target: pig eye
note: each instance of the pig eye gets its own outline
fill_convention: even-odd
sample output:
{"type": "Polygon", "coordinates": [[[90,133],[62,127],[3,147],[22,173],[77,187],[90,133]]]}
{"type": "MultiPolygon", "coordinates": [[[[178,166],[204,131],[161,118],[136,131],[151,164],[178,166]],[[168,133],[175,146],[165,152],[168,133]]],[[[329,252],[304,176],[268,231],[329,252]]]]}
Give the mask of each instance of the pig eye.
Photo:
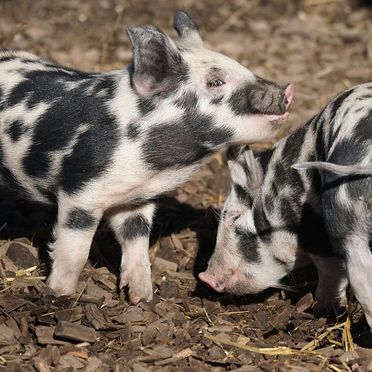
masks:
{"type": "Polygon", "coordinates": [[[212,88],[222,86],[224,84],[226,84],[221,80],[219,79],[215,79],[213,80],[209,82],[208,81],[208,86],[212,88]]]}

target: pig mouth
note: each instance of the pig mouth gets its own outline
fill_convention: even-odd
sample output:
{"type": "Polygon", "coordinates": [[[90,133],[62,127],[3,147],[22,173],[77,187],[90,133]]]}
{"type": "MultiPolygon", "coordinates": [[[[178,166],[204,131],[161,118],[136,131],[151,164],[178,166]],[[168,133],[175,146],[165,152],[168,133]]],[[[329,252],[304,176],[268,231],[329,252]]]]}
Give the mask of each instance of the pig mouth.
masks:
{"type": "Polygon", "coordinates": [[[279,122],[287,120],[289,115],[289,110],[292,105],[294,97],[294,86],[291,82],[285,89],[281,96],[279,100],[279,105],[280,113],[267,113],[263,114],[264,118],[270,122],[279,122]]]}

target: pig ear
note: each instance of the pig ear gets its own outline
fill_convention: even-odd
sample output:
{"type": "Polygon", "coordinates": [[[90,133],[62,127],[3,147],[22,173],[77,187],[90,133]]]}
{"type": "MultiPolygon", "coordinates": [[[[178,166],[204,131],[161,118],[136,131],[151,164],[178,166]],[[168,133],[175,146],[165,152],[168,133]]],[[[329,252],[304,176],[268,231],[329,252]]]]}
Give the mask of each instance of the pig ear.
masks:
{"type": "Polygon", "coordinates": [[[184,64],[181,56],[172,40],[160,30],[152,26],[146,26],[144,27],[137,27],[129,28],[127,31],[133,46],[133,63],[134,67],[133,78],[133,84],[138,93],[145,96],[149,96],[157,94],[169,89],[176,79],[177,75],[182,75],[182,67],[184,64]]]}
{"type": "Polygon", "coordinates": [[[178,34],[184,42],[189,43],[202,45],[202,40],[198,32],[198,27],[192,19],[190,15],[183,11],[177,11],[175,15],[173,25],[178,34]]]}
{"type": "Polygon", "coordinates": [[[253,152],[246,146],[238,147],[234,146],[229,148],[227,154],[227,160],[231,175],[232,183],[238,184],[244,188],[250,191],[254,191],[260,188],[262,184],[263,178],[263,173],[262,168],[255,158],[253,152]]]}

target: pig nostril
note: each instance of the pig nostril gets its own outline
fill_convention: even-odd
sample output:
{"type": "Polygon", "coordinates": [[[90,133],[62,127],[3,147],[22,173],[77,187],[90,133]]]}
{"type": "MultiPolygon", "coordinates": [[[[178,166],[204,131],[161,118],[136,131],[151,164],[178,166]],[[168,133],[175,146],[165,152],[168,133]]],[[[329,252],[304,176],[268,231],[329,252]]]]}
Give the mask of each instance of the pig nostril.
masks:
{"type": "Polygon", "coordinates": [[[225,286],[223,282],[221,282],[211,275],[206,272],[202,272],[198,274],[200,280],[206,284],[217,292],[221,292],[224,290],[225,286]]]}

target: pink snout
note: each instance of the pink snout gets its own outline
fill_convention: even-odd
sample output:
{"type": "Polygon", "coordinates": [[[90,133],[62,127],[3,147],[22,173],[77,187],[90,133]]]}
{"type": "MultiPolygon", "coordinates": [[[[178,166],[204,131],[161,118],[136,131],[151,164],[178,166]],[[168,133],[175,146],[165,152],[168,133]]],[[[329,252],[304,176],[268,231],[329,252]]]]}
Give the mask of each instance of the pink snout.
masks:
{"type": "Polygon", "coordinates": [[[225,287],[226,286],[222,283],[221,283],[213,276],[206,271],[204,272],[202,272],[198,274],[199,279],[210,287],[217,292],[222,293],[225,287]]]}
{"type": "Polygon", "coordinates": [[[242,278],[240,276],[237,269],[229,268],[231,269],[222,268],[217,271],[212,270],[208,269],[204,272],[199,273],[199,279],[217,292],[221,293],[224,292],[230,293],[235,291],[235,288],[242,278]],[[216,272],[221,273],[216,275],[216,272]]]}
{"type": "Polygon", "coordinates": [[[290,109],[290,108],[293,102],[294,98],[294,94],[295,88],[294,90],[294,85],[293,83],[289,83],[284,92],[285,98],[286,96],[285,107],[287,111],[290,109]]]}
{"type": "Polygon", "coordinates": [[[294,98],[294,91],[295,91],[293,82],[292,84],[291,82],[285,89],[283,93],[282,102],[280,102],[280,106],[282,111],[282,114],[269,114],[264,116],[270,121],[280,121],[285,120],[288,118],[289,114],[289,110],[292,105],[294,98]]]}

